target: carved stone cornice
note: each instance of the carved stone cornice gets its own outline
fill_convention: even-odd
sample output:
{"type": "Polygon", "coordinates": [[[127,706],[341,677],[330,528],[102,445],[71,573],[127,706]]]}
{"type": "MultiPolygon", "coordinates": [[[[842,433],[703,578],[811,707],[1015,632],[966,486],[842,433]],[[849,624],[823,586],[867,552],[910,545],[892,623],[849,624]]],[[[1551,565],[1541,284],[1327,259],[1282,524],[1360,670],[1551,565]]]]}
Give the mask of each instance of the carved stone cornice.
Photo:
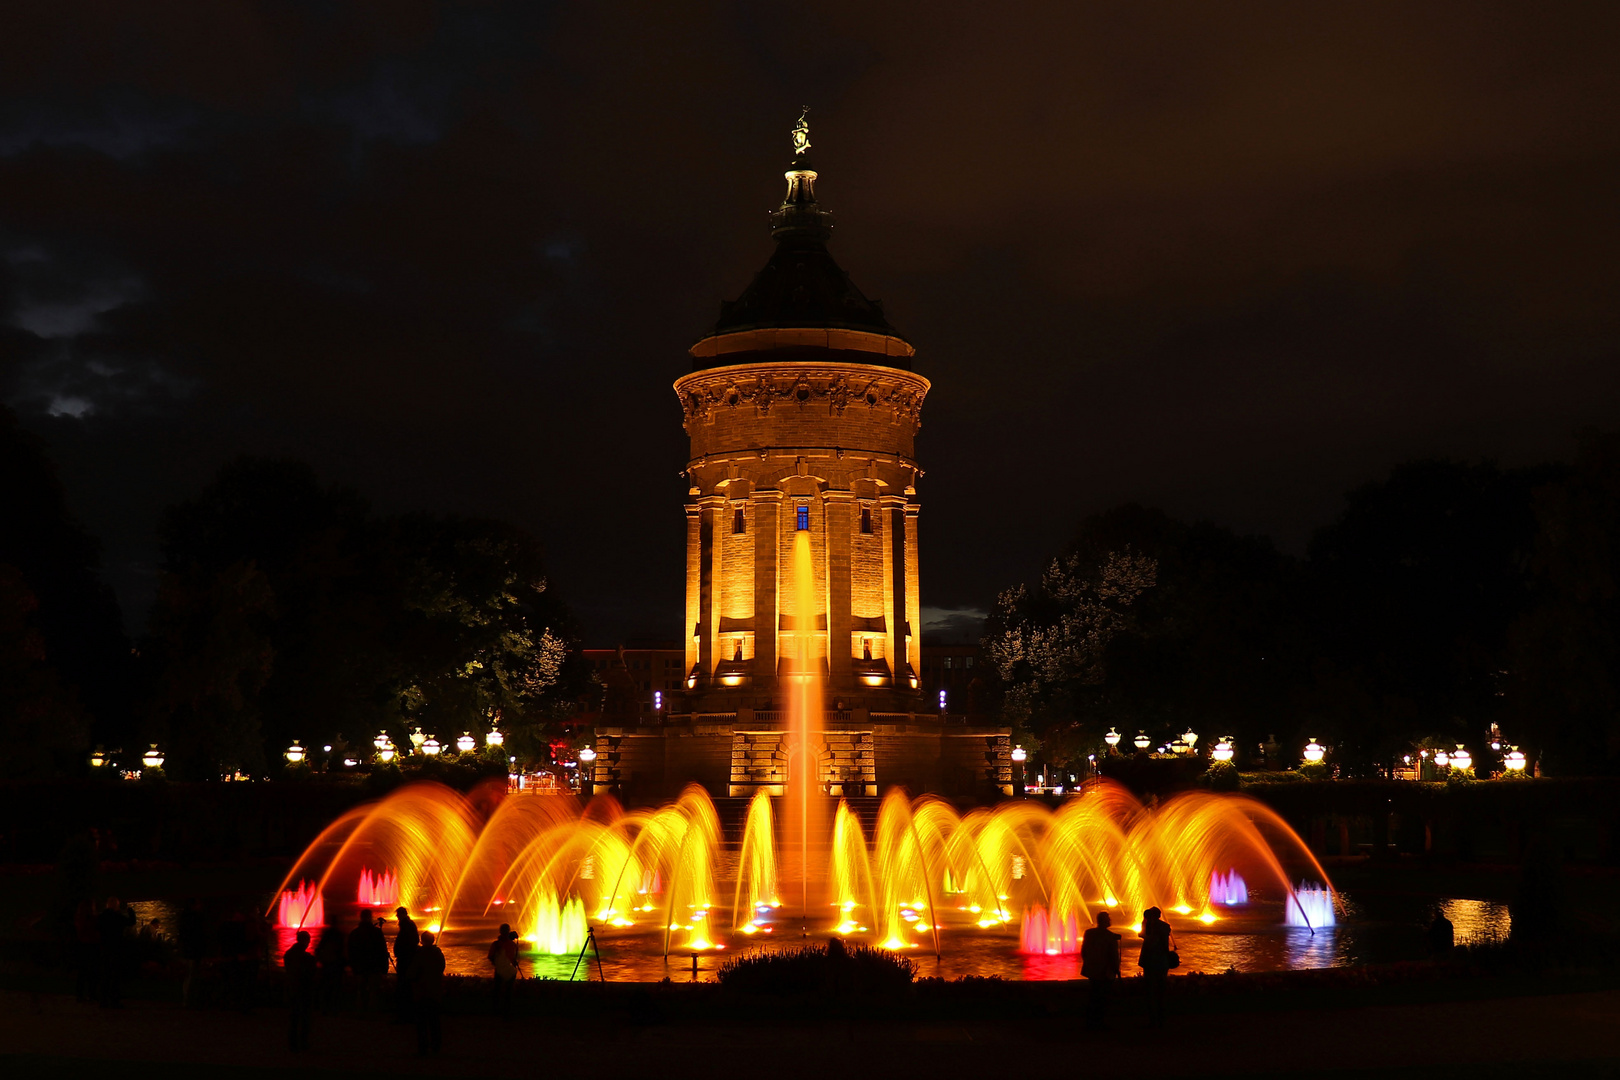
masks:
{"type": "Polygon", "coordinates": [[[776,362],[711,368],[685,375],[673,384],[683,408],[683,424],[690,435],[693,421],[708,422],[727,410],[750,408],[760,415],[770,415],[773,410],[814,408],[827,410],[828,415],[843,416],[847,410],[885,410],[895,422],[910,422],[913,433],[920,425],[920,411],[931,383],[924,377],[909,371],[877,365],[828,362],[776,362]]]}

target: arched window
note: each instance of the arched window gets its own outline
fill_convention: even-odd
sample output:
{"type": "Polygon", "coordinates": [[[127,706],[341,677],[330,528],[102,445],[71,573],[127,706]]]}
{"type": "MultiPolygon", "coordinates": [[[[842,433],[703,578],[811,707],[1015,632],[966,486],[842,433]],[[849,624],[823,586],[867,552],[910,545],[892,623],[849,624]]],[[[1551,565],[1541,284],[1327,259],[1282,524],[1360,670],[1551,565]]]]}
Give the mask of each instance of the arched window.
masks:
{"type": "Polygon", "coordinates": [[[746,520],[744,508],[739,507],[734,510],[733,534],[746,534],[746,520]]]}
{"type": "Polygon", "coordinates": [[[860,532],[863,534],[872,534],[872,518],[870,508],[862,507],[860,517],[860,532]]]}

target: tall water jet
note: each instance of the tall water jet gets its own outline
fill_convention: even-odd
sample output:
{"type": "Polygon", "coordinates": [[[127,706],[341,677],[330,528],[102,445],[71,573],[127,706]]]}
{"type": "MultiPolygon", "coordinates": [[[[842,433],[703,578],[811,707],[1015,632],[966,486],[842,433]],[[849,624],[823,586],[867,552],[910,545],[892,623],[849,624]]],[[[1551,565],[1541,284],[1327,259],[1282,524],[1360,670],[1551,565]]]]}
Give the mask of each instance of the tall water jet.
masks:
{"type": "Polygon", "coordinates": [[[1302,883],[1290,893],[1286,904],[1285,925],[1315,930],[1336,925],[1336,918],[1332,891],[1329,887],[1315,883],[1302,883]]]}
{"type": "Polygon", "coordinates": [[[732,914],[732,927],[742,933],[752,934],[767,928],[764,924],[765,917],[773,910],[781,906],[777,885],[773,814],[768,793],[759,790],[751,800],[745,823],[738,865],[738,874],[732,914]]]}
{"type": "Polygon", "coordinates": [[[290,929],[317,928],[325,925],[324,902],[318,887],[307,881],[301,881],[298,889],[281,892],[277,906],[277,926],[290,929]]]}
{"type": "Polygon", "coordinates": [[[801,916],[808,924],[817,899],[813,878],[814,852],[823,836],[826,815],[819,774],[820,742],[823,734],[822,665],[817,640],[818,594],[808,515],[802,514],[794,537],[792,582],[794,646],[788,726],[788,776],[784,836],[791,855],[801,916]]]}

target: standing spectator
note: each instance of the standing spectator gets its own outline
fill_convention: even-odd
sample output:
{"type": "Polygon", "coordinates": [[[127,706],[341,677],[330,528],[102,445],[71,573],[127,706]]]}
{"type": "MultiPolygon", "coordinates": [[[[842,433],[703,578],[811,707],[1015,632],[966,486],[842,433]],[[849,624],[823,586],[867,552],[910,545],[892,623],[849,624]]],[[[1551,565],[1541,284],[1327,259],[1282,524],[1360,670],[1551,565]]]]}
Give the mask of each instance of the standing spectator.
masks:
{"type": "Polygon", "coordinates": [[[294,944],[282,954],[289,1008],[288,1048],[295,1053],[308,1050],[317,974],[317,960],[307,951],[312,937],[307,930],[298,930],[294,944]]]}
{"type": "Polygon", "coordinates": [[[1172,966],[1171,939],[1171,927],[1163,919],[1159,907],[1151,907],[1143,913],[1141,936],[1142,942],[1138,963],[1143,972],[1147,984],[1150,1026],[1163,1027],[1165,1019],[1165,997],[1168,973],[1172,966]]]}
{"type": "Polygon", "coordinates": [[[1450,956],[1455,944],[1454,924],[1441,912],[1437,912],[1435,917],[1428,930],[1428,937],[1431,955],[1435,960],[1444,960],[1450,956]]]}
{"type": "Polygon", "coordinates": [[[127,954],[127,937],[136,920],[133,911],[123,906],[117,897],[108,897],[102,911],[97,915],[95,924],[98,953],[97,973],[102,1007],[113,1008],[121,1006],[121,985],[127,954]]]}
{"type": "Polygon", "coordinates": [[[411,966],[420,947],[419,933],[406,908],[402,906],[396,909],[397,929],[394,941],[394,951],[396,978],[396,1021],[400,1023],[409,1022],[411,1011],[411,966]]]}
{"type": "Polygon", "coordinates": [[[201,901],[194,899],[180,916],[177,933],[177,944],[184,971],[182,987],[182,1003],[185,1008],[195,1007],[196,984],[203,963],[207,955],[208,935],[207,921],[201,901]]]}
{"type": "Polygon", "coordinates": [[[345,941],[343,932],[336,926],[325,928],[315,951],[315,959],[319,968],[320,1004],[324,1011],[335,1012],[341,997],[345,964],[345,941]]]}
{"type": "Polygon", "coordinates": [[[412,958],[409,975],[417,1022],[419,1056],[438,1055],[441,1049],[442,1037],[440,1013],[444,990],[445,958],[432,933],[424,933],[416,955],[412,958]]]}
{"type": "Polygon", "coordinates": [[[357,979],[357,1004],[362,1011],[368,1011],[375,1006],[380,985],[389,965],[388,947],[382,931],[373,921],[370,910],[361,909],[357,926],[350,933],[348,941],[348,962],[357,979]]]}
{"type": "Polygon", "coordinates": [[[495,1013],[504,1016],[509,1015],[513,990],[518,974],[519,946],[518,937],[508,924],[503,923],[495,940],[489,948],[488,959],[493,969],[493,1001],[495,1013]]]}
{"type": "Polygon", "coordinates": [[[1119,943],[1120,935],[1110,930],[1111,916],[1106,910],[1098,914],[1095,926],[1084,933],[1081,945],[1081,974],[1089,983],[1088,1029],[1093,1030],[1107,1030],[1106,1017],[1107,1000],[1113,982],[1119,978],[1121,964],[1119,943]]]}

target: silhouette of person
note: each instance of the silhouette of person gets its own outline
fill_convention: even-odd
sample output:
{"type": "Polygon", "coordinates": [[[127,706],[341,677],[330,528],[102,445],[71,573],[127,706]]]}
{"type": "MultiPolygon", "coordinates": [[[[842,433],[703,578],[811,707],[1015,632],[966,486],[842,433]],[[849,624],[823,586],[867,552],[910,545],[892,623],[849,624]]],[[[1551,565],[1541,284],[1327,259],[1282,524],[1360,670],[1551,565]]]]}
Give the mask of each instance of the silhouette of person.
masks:
{"type": "Polygon", "coordinates": [[[418,1051],[420,1056],[437,1055],[441,1049],[442,1037],[440,1012],[444,990],[445,957],[431,932],[422,934],[416,955],[412,959],[408,977],[415,1009],[418,1037],[418,1051]]]}
{"type": "Polygon", "coordinates": [[[420,938],[418,930],[405,907],[396,908],[397,929],[394,941],[394,951],[396,978],[396,1021],[402,1023],[409,1022],[411,994],[410,970],[420,946],[420,938]]]}
{"type": "Polygon", "coordinates": [[[282,954],[289,1007],[288,1048],[294,1052],[308,1050],[311,1021],[317,977],[317,961],[308,951],[312,935],[306,930],[298,930],[295,943],[282,954]]]}
{"type": "Polygon", "coordinates": [[[117,897],[108,897],[101,912],[96,916],[95,925],[98,953],[98,976],[101,1006],[111,1008],[120,1007],[123,970],[126,960],[127,934],[136,921],[133,911],[122,906],[117,897]]]}
{"type": "Polygon", "coordinates": [[[1455,944],[1454,924],[1438,911],[1427,932],[1431,955],[1436,959],[1444,959],[1449,956],[1455,944]]]}
{"type": "Polygon", "coordinates": [[[320,1006],[325,1011],[335,1011],[341,998],[345,963],[345,937],[340,928],[333,926],[324,930],[314,954],[320,973],[320,1006]]]}
{"type": "Polygon", "coordinates": [[[1142,970],[1147,984],[1150,1026],[1162,1027],[1165,1019],[1165,994],[1170,962],[1170,948],[1171,928],[1163,919],[1159,907],[1150,907],[1143,914],[1141,936],[1142,943],[1137,964],[1142,970]]]}
{"type": "Polygon", "coordinates": [[[1089,982],[1088,1028],[1092,1030],[1106,1030],[1105,1014],[1111,983],[1120,977],[1120,935],[1110,930],[1112,916],[1104,910],[1098,914],[1095,926],[1086,930],[1082,938],[1080,953],[1081,961],[1081,975],[1089,982]]]}
{"type": "Polygon", "coordinates": [[[185,973],[182,985],[182,1003],[184,1008],[191,1008],[195,1006],[196,986],[208,949],[208,927],[206,915],[201,901],[194,898],[180,917],[177,929],[177,946],[185,973]]]}
{"type": "Polygon", "coordinates": [[[379,988],[388,968],[389,960],[388,946],[381,928],[372,921],[372,914],[368,909],[361,909],[357,926],[350,932],[348,943],[348,962],[357,979],[357,1004],[363,1010],[369,1010],[375,1006],[379,988]]]}
{"type": "Polygon", "coordinates": [[[496,1013],[504,1016],[510,1012],[512,994],[518,974],[519,947],[517,934],[506,924],[502,923],[496,940],[491,945],[487,955],[493,971],[493,1003],[496,1013]]]}

